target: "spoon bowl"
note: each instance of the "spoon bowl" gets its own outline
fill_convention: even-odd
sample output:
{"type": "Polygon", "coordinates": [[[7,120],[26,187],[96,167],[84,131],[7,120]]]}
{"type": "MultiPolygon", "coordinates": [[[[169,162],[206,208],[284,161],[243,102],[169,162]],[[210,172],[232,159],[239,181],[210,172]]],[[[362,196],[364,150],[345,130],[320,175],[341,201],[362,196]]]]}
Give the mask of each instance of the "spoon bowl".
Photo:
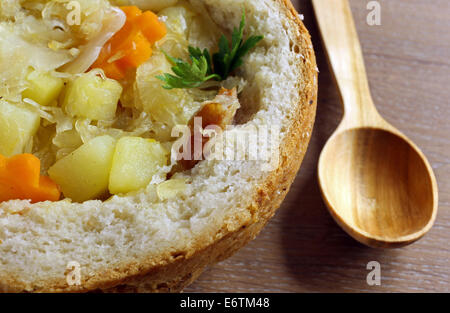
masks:
{"type": "Polygon", "coordinates": [[[373,247],[399,247],[410,243],[422,237],[431,227],[435,218],[435,200],[433,189],[433,179],[429,176],[430,169],[428,163],[421,152],[401,135],[395,133],[385,129],[373,128],[354,128],[338,133],[330,139],[323,151],[319,161],[318,173],[322,194],[331,214],[341,227],[360,242],[373,247]]]}
{"type": "Polygon", "coordinates": [[[384,120],[377,111],[371,96],[361,48],[349,5],[348,0],[312,0],[328,58],[343,102],[344,114],[343,120],[324,148],[319,160],[318,177],[323,197],[331,214],[340,226],[355,239],[369,246],[376,247],[398,247],[414,242],[430,230],[437,215],[438,194],[436,180],[432,169],[424,155],[417,146],[398,130],[384,120]]]}

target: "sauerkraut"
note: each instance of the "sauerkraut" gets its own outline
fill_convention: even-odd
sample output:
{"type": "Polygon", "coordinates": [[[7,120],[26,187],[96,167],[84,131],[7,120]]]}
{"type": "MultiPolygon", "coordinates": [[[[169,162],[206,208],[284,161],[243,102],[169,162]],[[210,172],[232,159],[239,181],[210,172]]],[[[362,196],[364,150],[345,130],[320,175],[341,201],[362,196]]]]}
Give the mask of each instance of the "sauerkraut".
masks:
{"type": "MultiPolygon", "coordinates": [[[[221,33],[200,3],[195,8],[186,1],[95,0],[0,0],[0,98],[13,104],[37,113],[40,119],[40,126],[37,132],[23,148],[23,153],[32,153],[41,160],[41,173],[46,174],[53,165],[96,137],[107,136],[116,140],[126,137],[138,137],[158,140],[169,152],[175,139],[171,135],[172,128],[177,125],[187,125],[204,102],[215,98],[219,87],[224,86],[231,89],[237,86],[239,91],[246,82],[239,78],[231,77],[222,82],[210,81],[207,89],[162,89],[162,82],[155,76],[172,72],[172,65],[163,52],[175,57],[187,59],[189,45],[213,51],[221,33]],[[111,38],[124,27],[127,18],[124,12],[114,5],[140,5],[142,9],[153,9],[166,26],[167,34],[153,45],[153,55],[143,64],[126,73],[126,77],[119,81],[123,89],[115,116],[110,120],[93,120],[71,115],[64,106],[66,93],[72,83],[87,73],[106,79],[103,69],[91,68],[111,38]],[[31,75],[38,78],[41,72],[49,81],[56,80],[60,86],[55,96],[44,105],[24,96],[30,94],[31,83],[28,79],[33,71],[39,74],[31,75]]],[[[170,164],[159,173],[164,176],[172,169],[170,164]]],[[[39,86],[34,92],[39,94],[39,86]]],[[[154,182],[164,181],[158,178],[154,182]]],[[[164,194],[162,187],[159,193],[164,194]]]]}
{"type": "Polygon", "coordinates": [[[46,72],[56,70],[65,65],[69,68],[71,73],[82,73],[94,62],[103,44],[118,30],[123,26],[124,20],[123,13],[117,13],[117,9],[113,9],[108,0],[78,0],[79,7],[79,21],[71,22],[71,13],[78,8],[69,6],[70,0],[1,0],[0,5],[0,73],[0,95],[5,99],[17,102],[21,100],[19,95],[27,87],[25,78],[30,67],[46,72]]]}

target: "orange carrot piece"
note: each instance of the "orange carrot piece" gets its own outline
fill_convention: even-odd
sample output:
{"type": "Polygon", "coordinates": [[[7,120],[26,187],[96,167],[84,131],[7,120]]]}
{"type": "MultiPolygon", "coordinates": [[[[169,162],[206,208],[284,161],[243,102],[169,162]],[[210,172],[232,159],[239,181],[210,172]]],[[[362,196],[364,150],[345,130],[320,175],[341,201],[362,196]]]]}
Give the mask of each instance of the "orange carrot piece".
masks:
{"type": "Polygon", "coordinates": [[[36,157],[29,154],[22,154],[11,157],[8,162],[7,170],[10,175],[10,179],[14,182],[19,185],[22,183],[29,187],[31,186],[35,187],[39,186],[40,166],[40,160],[36,157]]]}
{"type": "Polygon", "coordinates": [[[61,193],[60,190],[59,186],[49,177],[45,176],[41,176],[40,179],[39,188],[34,195],[32,199],[37,202],[46,201],[58,201],[60,198],[61,193]]]}
{"type": "Polygon", "coordinates": [[[8,159],[0,155],[0,202],[17,199],[22,200],[30,199],[32,203],[49,200],[50,201],[55,201],[59,200],[61,194],[58,186],[48,177],[44,176],[40,176],[40,160],[32,154],[19,154],[8,159]]]}
{"type": "Polygon", "coordinates": [[[157,15],[150,11],[143,12],[135,6],[126,6],[121,8],[127,16],[126,22],[122,29],[113,36],[105,45],[102,49],[99,56],[91,68],[100,68],[104,70],[106,76],[113,79],[120,80],[124,78],[126,73],[129,69],[137,68],[151,57],[152,53],[152,45],[166,35],[167,31],[165,24],[158,20],[157,15]]]}
{"type": "Polygon", "coordinates": [[[1,178],[1,173],[4,171],[4,167],[6,167],[7,161],[8,159],[2,155],[0,153],[0,176],[1,178]]]}
{"type": "Polygon", "coordinates": [[[7,181],[0,178],[0,202],[8,201],[14,199],[20,199],[20,195],[15,187],[10,185],[7,181]]]}
{"type": "Polygon", "coordinates": [[[131,21],[127,20],[127,21],[120,31],[113,36],[110,40],[110,47],[111,45],[110,52],[110,56],[111,56],[117,53],[117,50],[120,50],[122,47],[127,46],[128,42],[132,41],[132,40],[136,35],[136,34],[139,30],[131,21]]]}
{"type": "Polygon", "coordinates": [[[136,6],[123,6],[119,8],[126,14],[127,20],[133,20],[142,14],[142,11],[136,6]]]}
{"type": "Polygon", "coordinates": [[[167,30],[165,24],[159,20],[157,15],[150,11],[146,11],[136,19],[136,23],[148,40],[153,44],[163,38],[167,34],[167,30]]]}
{"type": "Polygon", "coordinates": [[[121,48],[119,53],[126,55],[117,62],[123,67],[130,68],[136,68],[150,58],[152,54],[152,50],[151,45],[144,35],[140,31],[133,34],[133,38],[128,38],[128,39],[121,48]]]}
{"type": "Polygon", "coordinates": [[[113,52],[101,67],[105,70],[105,74],[110,78],[119,77],[123,77],[127,69],[132,68],[136,68],[149,59],[152,54],[151,44],[148,41],[138,28],[134,24],[129,24],[124,27],[113,39],[110,44],[110,50],[113,52]],[[108,76],[108,73],[113,75],[114,77],[108,76]],[[117,57],[117,61],[113,59],[117,57]],[[111,64],[115,64],[112,67],[111,64]],[[105,68],[109,68],[106,71],[105,68]]]}
{"type": "Polygon", "coordinates": [[[93,68],[97,68],[106,63],[110,57],[112,53],[111,50],[112,50],[111,43],[109,42],[107,42],[102,48],[99,55],[96,60],[91,67],[93,68]]]}
{"type": "Polygon", "coordinates": [[[119,66],[118,62],[108,63],[107,62],[98,67],[103,69],[106,76],[109,78],[117,80],[121,80],[121,79],[125,78],[125,70],[119,66]]]}

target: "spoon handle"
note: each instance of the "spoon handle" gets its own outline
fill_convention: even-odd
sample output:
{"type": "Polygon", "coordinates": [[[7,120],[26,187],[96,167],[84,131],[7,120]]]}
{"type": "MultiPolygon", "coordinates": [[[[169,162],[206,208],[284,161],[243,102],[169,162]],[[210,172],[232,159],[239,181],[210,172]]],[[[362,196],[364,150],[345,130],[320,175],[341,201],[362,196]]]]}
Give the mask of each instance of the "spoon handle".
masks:
{"type": "Polygon", "coordinates": [[[358,37],[348,0],[312,0],[324,44],[326,48],[330,64],[339,89],[343,103],[344,111],[344,117],[339,129],[345,129],[363,126],[372,126],[377,125],[381,122],[381,118],[378,114],[373,102],[370,92],[361,46],[358,37]]]}

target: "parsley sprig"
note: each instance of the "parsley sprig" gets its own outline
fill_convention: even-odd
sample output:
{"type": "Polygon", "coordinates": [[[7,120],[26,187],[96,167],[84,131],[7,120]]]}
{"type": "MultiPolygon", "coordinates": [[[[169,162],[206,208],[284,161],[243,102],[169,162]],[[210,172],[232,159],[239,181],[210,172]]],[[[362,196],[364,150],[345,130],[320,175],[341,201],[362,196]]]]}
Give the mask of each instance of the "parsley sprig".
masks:
{"type": "Polygon", "coordinates": [[[245,11],[243,13],[239,28],[234,28],[232,33],[231,44],[224,34],[219,41],[219,51],[213,54],[212,59],[208,50],[189,46],[188,50],[191,63],[170,56],[164,52],[166,56],[173,65],[172,70],[175,75],[167,73],[156,77],[164,82],[163,88],[167,89],[184,88],[196,88],[200,87],[206,82],[212,79],[219,81],[225,80],[232,72],[243,64],[243,57],[263,39],[263,36],[251,36],[244,42],[243,35],[246,22],[245,11]]]}
{"type": "Polygon", "coordinates": [[[201,86],[205,82],[212,79],[220,79],[221,77],[217,74],[213,74],[212,72],[209,53],[206,49],[203,52],[197,48],[189,47],[190,58],[192,63],[190,64],[178,58],[175,58],[170,56],[164,52],[167,58],[175,65],[172,70],[176,75],[166,73],[162,76],[157,76],[158,79],[162,80],[166,83],[163,87],[166,89],[183,88],[196,88],[201,86]]]}

